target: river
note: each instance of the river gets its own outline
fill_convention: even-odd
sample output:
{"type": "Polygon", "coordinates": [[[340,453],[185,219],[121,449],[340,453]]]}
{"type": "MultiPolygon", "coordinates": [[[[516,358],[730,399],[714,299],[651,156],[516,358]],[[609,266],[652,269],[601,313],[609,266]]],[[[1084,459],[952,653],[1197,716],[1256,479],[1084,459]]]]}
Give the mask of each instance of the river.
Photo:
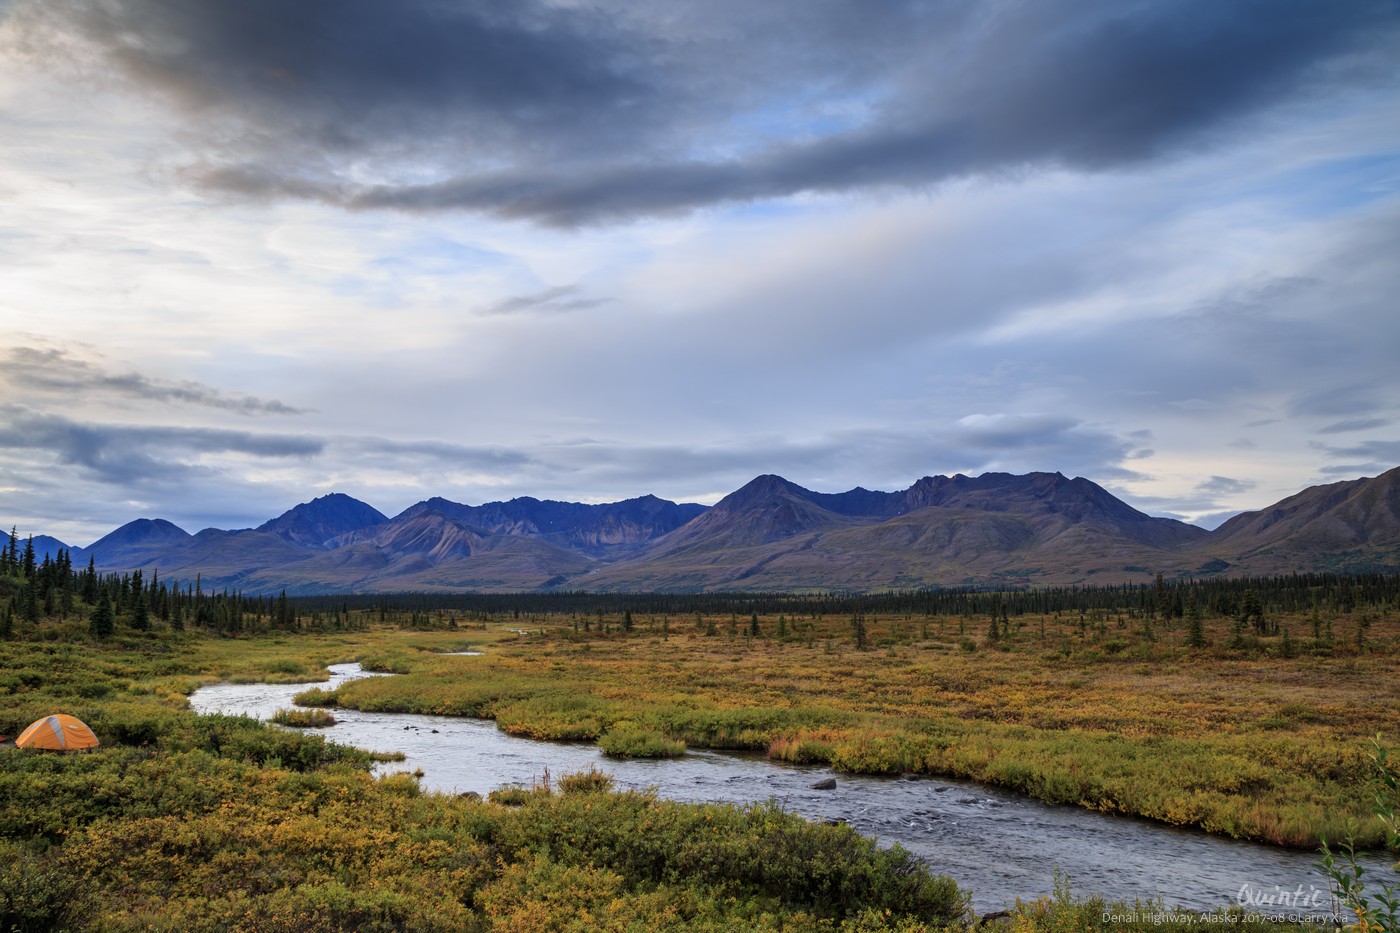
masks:
{"type": "MultiPolygon", "coordinates": [[[[1253,899],[1268,914],[1330,914],[1326,880],[1314,864],[1317,854],[1237,841],[1067,806],[1050,805],[978,784],[925,776],[893,778],[838,774],[825,767],[788,765],[752,755],[693,750],[678,760],[623,760],[607,758],[592,744],[546,742],[507,735],[488,720],[335,709],[336,725],[319,731],[333,741],[375,751],[402,751],[406,761],[377,766],[380,773],[421,770],[424,791],[486,793],[505,784],[530,784],[594,766],[610,774],[619,789],[654,789],[662,797],[679,801],[749,803],[774,800],[785,809],[815,820],[843,820],[885,844],[900,844],[972,892],[974,908],[981,913],[1006,908],[1015,898],[1030,899],[1052,893],[1055,868],[1065,873],[1076,895],[1098,894],[1112,900],[1159,900],[1167,906],[1210,912],[1253,899]],[[834,790],[814,790],[811,785],[828,777],[837,780],[834,790]]],[[[369,674],[354,663],[330,667],[330,682],[288,685],[224,684],[200,688],[189,700],[195,712],[241,714],[268,720],[277,709],[291,707],[294,694],[313,686],[328,688],[369,674]]],[[[1371,856],[1367,875],[1385,877],[1388,860],[1371,856]]]]}

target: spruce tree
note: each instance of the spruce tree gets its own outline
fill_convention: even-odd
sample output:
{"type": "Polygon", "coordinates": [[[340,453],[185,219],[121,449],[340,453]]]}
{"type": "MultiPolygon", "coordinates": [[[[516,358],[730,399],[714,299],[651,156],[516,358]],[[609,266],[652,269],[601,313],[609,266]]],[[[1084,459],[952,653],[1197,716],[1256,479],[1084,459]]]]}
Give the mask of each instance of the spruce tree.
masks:
{"type": "Polygon", "coordinates": [[[17,529],[12,527],[9,537],[0,553],[0,576],[7,576],[14,573],[17,565],[18,550],[17,552],[18,542],[16,533],[17,529]]]}
{"type": "Polygon", "coordinates": [[[1207,641],[1205,636],[1202,611],[1193,590],[1187,600],[1186,611],[1188,626],[1186,642],[1187,648],[1200,649],[1207,646],[1207,641]]]}
{"type": "Polygon", "coordinates": [[[93,556],[90,555],[88,566],[82,575],[81,588],[82,599],[90,605],[96,603],[98,582],[93,556]]]}
{"type": "Polygon", "coordinates": [[[145,598],[135,600],[132,610],[131,625],[139,631],[150,631],[150,625],[149,610],[145,598]]]}
{"type": "Polygon", "coordinates": [[[1252,624],[1256,634],[1261,635],[1267,634],[1269,627],[1265,617],[1262,601],[1256,589],[1250,588],[1245,591],[1241,599],[1239,614],[1239,621],[1245,625],[1252,624]]]}
{"type": "Polygon", "coordinates": [[[27,582],[20,587],[20,606],[23,619],[32,624],[37,624],[40,619],[40,607],[38,597],[37,586],[36,582],[27,582]]]}
{"type": "Polygon", "coordinates": [[[114,633],[115,627],[111,603],[104,587],[99,596],[97,603],[90,616],[90,631],[95,638],[108,638],[114,633]]]}

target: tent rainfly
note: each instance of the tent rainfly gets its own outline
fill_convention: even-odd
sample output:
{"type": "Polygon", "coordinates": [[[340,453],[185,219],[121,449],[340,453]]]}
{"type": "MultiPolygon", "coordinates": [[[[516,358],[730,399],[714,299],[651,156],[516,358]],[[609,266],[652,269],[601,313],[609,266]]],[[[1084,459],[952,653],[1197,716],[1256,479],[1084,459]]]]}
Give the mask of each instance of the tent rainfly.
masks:
{"type": "Polygon", "coordinates": [[[14,742],[17,747],[57,750],[87,749],[97,747],[100,743],[90,728],[80,720],[70,715],[61,713],[44,717],[32,723],[14,742]]]}

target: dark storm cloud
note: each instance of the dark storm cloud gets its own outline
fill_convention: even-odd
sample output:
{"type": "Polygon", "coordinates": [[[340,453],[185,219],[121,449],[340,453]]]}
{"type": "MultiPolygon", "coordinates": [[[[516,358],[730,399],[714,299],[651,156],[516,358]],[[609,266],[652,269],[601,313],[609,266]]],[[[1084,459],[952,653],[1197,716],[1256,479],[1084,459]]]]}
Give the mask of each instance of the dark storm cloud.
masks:
{"type": "Polygon", "coordinates": [[[316,456],[325,445],[315,438],[191,427],[134,426],[80,422],[14,405],[0,406],[0,449],[47,452],[61,464],[78,467],[84,474],[107,483],[139,485],[147,481],[167,481],[209,469],[193,461],[203,454],[242,454],[262,458],[291,458],[316,456]]]}
{"type": "Polygon", "coordinates": [[[1200,143],[1275,104],[1388,72],[1400,15],[1382,0],[1333,3],[1287,0],[1098,3],[1079,0],[1016,4],[809,2],[566,6],[504,0],[467,4],[333,0],[202,0],[33,0],[17,13],[28,47],[51,53],[78,38],[97,63],[176,102],[196,121],[193,178],[228,195],[312,199],[353,208],[464,209],[565,227],[694,209],[712,204],[891,185],[920,187],[963,176],[1054,166],[1099,169],[1134,163],[1200,143]]]}
{"type": "Polygon", "coordinates": [[[51,392],[65,395],[76,401],[95,395],[112,395],[132,399],[196,405],[248,415],[269,414],[300,414],[304,411],[277,401],[242,395],[232,395],[193,381],[173,382],[154,380],[134,372],[113,374],[92,363],[74,357],[62,350],[16,347],[5,350],[0,358],[0,380],[16,393],[51,392]]]}

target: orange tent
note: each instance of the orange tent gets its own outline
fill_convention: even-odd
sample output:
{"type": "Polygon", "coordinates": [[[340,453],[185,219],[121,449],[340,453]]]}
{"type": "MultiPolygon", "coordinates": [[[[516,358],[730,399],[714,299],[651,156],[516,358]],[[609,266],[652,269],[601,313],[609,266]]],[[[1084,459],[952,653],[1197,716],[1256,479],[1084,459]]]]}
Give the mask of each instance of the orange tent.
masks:
{"type": "Polygon", "coordinates": [[[17,747],[57,750],[90,749],[100,744],[92,730],[80,720],[70,715],[60,713],[41,718],[32,723],[14,742],[17,747]]]}

